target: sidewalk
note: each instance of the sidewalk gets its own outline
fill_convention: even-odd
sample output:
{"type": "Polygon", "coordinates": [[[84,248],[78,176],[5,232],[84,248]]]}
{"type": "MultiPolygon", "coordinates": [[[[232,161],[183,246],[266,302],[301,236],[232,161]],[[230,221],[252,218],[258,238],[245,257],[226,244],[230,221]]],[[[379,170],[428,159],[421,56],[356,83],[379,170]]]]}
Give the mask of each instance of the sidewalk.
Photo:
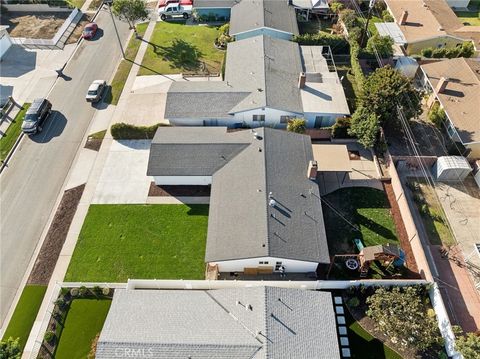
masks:
{"type": "MultiPolygon", "coordinates": [[[[100,178],[114,140],[108,130],[99,152],[91,153],[91,150],[81,149],[78,153],[66,184],[66,188],[73,187],[83,180],[87,179],[86,186],[72,222],[64,244],[50,281],[45,296],[26,344],[22,359],[33,358],[36,354],[48,324],[49,314],[53,308],[53,300],[58,294],[59,288],[58,283],[63,281],[81,229],[89,207],[94,197],[97,185],[100,178]]],[[[121,114],[126,103],[123,96],[130,91],[132,87],[139,69],[139,65],[133,64],[121,97],[118,106],[109,106],[108,110],[97,111],[91,125],[90,133],[100,129],[109,128],[121,114]]],[[[147,43],[143,41],[134,62],[140,64],[147,47],[147,43]]],[[[152,19],[143,38],[148,41],[156,24],[156,20],[152,19]]]]}

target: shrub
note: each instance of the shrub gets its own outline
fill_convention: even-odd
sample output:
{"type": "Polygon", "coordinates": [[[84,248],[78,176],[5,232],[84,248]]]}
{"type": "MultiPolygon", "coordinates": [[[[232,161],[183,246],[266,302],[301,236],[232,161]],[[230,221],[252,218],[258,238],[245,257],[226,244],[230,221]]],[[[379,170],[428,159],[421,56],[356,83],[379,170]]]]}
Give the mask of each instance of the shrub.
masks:
{"type": "Polygon", "coordinates": [[[81,286],[78,293],[80,297],[85,297],[88,293],[89,291],[85,286],[81,286]]]}
{"type": "Polygon", "coordinates": [[[161,124],[157,124],[152,126],[137,126],[129,124],[123,123],[117,123],[112,125],[110,130],[113,138],[117,140],[126,139],[124,140],[130,139],[134,140],[135,139],[152,139],[157,131],[158,127],[162,126],[161,124]]]}
{"type": "Polygon", "coordinates": [[[421,50],[422,57],[423,56],[429,58],[433,57],[432,56],[433,50],[433,48],[429,47],[431,48],[425,48],[421,50]]]}
{"type": "Polygon", "coordinates": [[[229,30],[230,26],[229,23],[227,23],[223,25],[218,28],[220,36],[221,35],[229,35],[229,30]]]}
{"type": "Polygon", "coordinates": [[[338,118],[337,118],[335,123],[332,128],[332,137],[335,138],[348,138],[352,137],[348,134],[348,128],[349,130],[351,124],[350,122],[350,118],[344,117],[340,117],[338,118]]]}
{"type": "Polygon", "coordinates": [[[317,45],[330,46],[332,53],[337,54],[344,54],[348,53],[349,49],[349,45],[347,41],[343,36],[323,33],[324,32],[320,32],[316,34],[304,34],[295,36],[293,40],[301,45],[317,45]]]}
{"type": "Polygon", "coordinates": [[[456,339],[456,349],[463,355],[465,359],[478,359],[479,357],[478,353],[480,353],[480,335],[473,333],[469,333],[466,335],[460,337],[456,339]]]}
{"type": "Polygon", "coordinates": [[[436,127],[441,128],[446,120],[446,116],[444,111],[440,106],[438,102],[435,102],[428,113],[427,117],[429,121],[431,121],[436,127]]]}
{"type": "Polygon", "coordinates": [[[73,297],[77,297],[79,294],[79,289],[77,288],[71,288],[70,291],[70,295],[73,297]]]}
{"type": "Polygon", "coordinates": [[[360,301],[357,297],[353,297],[349,299],[347,303],[349,307],[354,308],[358,307],[360,303],[360,301]]]}
{"type": "Polygon", "coordinates": [[[469,42],[464,42],[462,45],[461,52],[459,56],[462,57],[470,57],[474,55],[475,51],[475,50],[474,46],[472,42],[468,41],[469,42]]]}
{"type": "Polygon", "coordinates": [[[394,18],[393,17],[388,10],[384,10],[382,13],[382,19],[386,22],[394,22],[394,18]]]}
{"type": "Polygon", "coordinates": [[[111,290],[109,289],[111,288],[105,287],[102,289],[102,293],[104,296],[108,296],[109,295],[111,290]]]}
{"type": "Polygon", "coordinates": [[[102,288],[99,286],[95,286],[92,288],[92,292],[93,292],[96,297],[97,295],[97,297],[102,295],[102,288]]]}
{"type": "Polygon", "coordinates": [[[65,306],[66,302],[64,298],[63,297],[59,297],[55,302],[55,303],[59,308],[63,308],[65,306]]]}
{"type": "Polygon", "coordinates": [[[19,339],[19,338],[14,339],[10,337],[5,340],[0,341],[0,358],[11,359],[20,359],[22,354],[22,350],[20,346],[19,339]]]}
{"type": "Polygon", "coordinates": [[[344,4],[340,2],[333,0],[335,1],[331,2],[329,6],[331,11],[336,14],[337,14],[345,8],[344,4]]]}
{"type": "Polygon", "coordinates": [[[56,336],[54,332],[49,330],[49,331],[46,332],[44,336],[44,340],[49,343],[52,343],[54,340],[56,336]]]}
{"type": "Polygon", "coordinates": [[[348,30],[352,29],[356,27],[360,26],[360,24],[355,11],[351,9],[343,9],[339,14],[339,19],[341,20],[348,30]]]}
{"type": "Polygon", "coordinates": [[[385,58],[390,58],[393,54],[393,48],[394,40],[389,36],[381,36],[376,34],[369,38],[367,43],[366,50],[369,54],[373,54],[374,55],[376,51],[380,57],[385,58]]]}
{"type": "Polygon", "coordinates": [[[357,137],[359,143],[366,148],[372,148],[375,144],[377,140],[379,129],[379,123],[378,118],[375,113],[368,109],[364,107],[359,107],[355,112],[352,117],[351,125],[348,131],[349,134],[357,137]]]}
{"type": "Polygon", "coordinates": [[[433,50],[432,53],[432,57],[435,58],[442,58],[446,57],[447,49],[442,47],[443,48],[438,48],[433,50]]]}
{"type": "Polygon", "coordinates": [[[287,131],[292,132],[303,134],[306,130],[306,123],[305,119],[300,118],[297,118],[290,120],[287,125],[287,131]]]}
{"type": "Polygon", "coordinates": [[[357,41],[352,39],[350,42],[350,52],[351,70],[354,76],[356,81],[356,94],[361,93],[365,79],[358,57],[360,52],[360,47],[357,41]]]}

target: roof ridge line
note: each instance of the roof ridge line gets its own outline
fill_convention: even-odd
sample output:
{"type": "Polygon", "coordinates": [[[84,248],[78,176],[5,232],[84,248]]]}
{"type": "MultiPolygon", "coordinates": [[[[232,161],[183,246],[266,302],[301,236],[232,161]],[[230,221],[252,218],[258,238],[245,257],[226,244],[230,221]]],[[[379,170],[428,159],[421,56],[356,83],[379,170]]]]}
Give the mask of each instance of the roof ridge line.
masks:
{"type": "Polygon", "coordinates": [[[269,236],[270,222],[269,207],[270,193],[268,185],[267,173],[267,167],[266,144],[265,127],[262,127],[263,131],[263,139],[264,147],[262,152],[263,160],[263,165],[264,163],[263,169],[265,172],[265,177],[264,175],[265,183],[265,203],[266,213],[265,211],[266,219],[266,239],[265,243],[267,250],[267,256],[270,256],[271,252],[270,251],[270,234],[269,236]]]}

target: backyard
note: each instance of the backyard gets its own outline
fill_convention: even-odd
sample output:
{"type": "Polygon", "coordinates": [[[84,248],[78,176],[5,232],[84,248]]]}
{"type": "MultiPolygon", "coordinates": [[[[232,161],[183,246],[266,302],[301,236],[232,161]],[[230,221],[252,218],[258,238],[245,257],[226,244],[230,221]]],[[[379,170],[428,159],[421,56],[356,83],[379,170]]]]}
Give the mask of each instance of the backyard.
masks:
{"type": "MultiPolygon", "coordinates": [[[[400,245],[398,240],[394,221],[390,211],[390,207],[385,193],[377,189],[362,187],[340,189],[323,197],[322,205],[330,257],[339,254],[355,254],[359,252],[354,243],[354,239],[359,238],[365,246],[390,244],[400,245]]],[[[392,266],[385,268],[378,262],[373,262],[370,267],[372,278],[381,278],[395,276],[404,269],[398,269],[392,266]]],[[[338,260],[331,274],[335,279],[359,277],[359,271],[348,271],[344,266],[342,261],[338,260]]]]}
{"type": "Polygon", "coordinates": [[[468,9],[457,10],[453,10],[459,19],[464,25],[475,26],[480,26],[480,0],[471,0],[468,9]]]}
{"type": "Polygon", "coordinates": [[[19,342],[22,349],[23,349],[26,343],[32,327],[44,297],[47,287],[39,285],[26,285],[19,300],[8,326],[4,334],[3,339],[11,337],[15,339],[20,338],[19,342]]]}
{"type": "Polygon", "coordinates": [[[193,73],[204,74],[221,72],[222,62],[224,56],[224,52],[215,48],[214,42],[218,34],[218,28],[209,26],[193,26],[175,23],[170,23],[162,21],[157,23],[151,38],[138,75],[193,73]]]}
{"type": "Polygon", "coordinates": [[[427,233],[430,244],[437,245],[451,246],[455,244],[455,241],[449,228],[444,215],[441,204],[433,188],[426,183],[426,181],[409,179],[407,186],[412,191],[415,204],[420,214],[425,230],[427,233]]]}
{"type": "Polygon", "coordinates": [[[318,18],[313,18],[308,21],[298,21],[299,33],[302,34],[316,34],[319,32],[325,32],[329,34],[331,33],[333,23],[329,20],[324,20],[317,17],[318,18]]]}
{"type": "Polygon", "coordinates": [[[208,205],[91,205],[84,223],[64,281],[101,282],[125,282],[130,278],[155,279],[204,279],[204,260],[208,215],[208,205]]]}
{"type": "Polygon", "coordinates": [[[91,349],[92,342],[101,331],[111,304],[111,300],[105,299],[74,299],[70,305],[63,328],[61,332],[57,348],[54,357],[57,359],[82,359],[87,357],[91,349]]]}

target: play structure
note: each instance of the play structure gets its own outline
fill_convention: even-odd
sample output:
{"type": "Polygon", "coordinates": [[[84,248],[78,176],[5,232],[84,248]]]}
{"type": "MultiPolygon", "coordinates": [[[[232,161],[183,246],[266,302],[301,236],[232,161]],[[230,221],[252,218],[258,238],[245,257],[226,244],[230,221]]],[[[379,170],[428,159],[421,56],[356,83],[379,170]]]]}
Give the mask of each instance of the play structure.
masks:
{"type": "Polygon", "coordinates": [[[360,273],[360,277],[363,278],[367,276],[371,263],[375,261],[379,261],[382,262],[383,266],[387,268],[391,265],[398,267],[403,266],[405,261],[405,253],[397,246],[392,244],[369,246],[365,247],[360,239],[354,239],[354,243],[359,252],[358,254],[339,254],[335,255],[330,265],[327,275],[327,280],[333,266],[338,259],[343,259],[347,269],[352,270],[358,270],[360,273]]]}

